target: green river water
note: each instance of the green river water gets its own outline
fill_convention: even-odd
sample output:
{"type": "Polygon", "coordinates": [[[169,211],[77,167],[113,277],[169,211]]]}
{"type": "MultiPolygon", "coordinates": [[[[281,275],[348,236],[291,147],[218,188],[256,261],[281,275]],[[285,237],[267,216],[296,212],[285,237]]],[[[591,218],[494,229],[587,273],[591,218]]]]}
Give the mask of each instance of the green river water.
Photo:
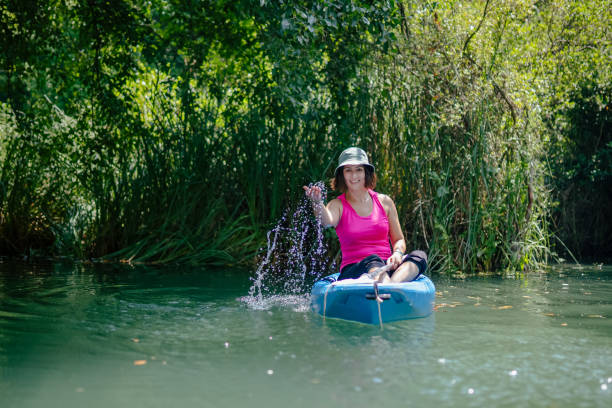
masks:
{"type": "Polygon", "coordinates": [[[0,407],[336,407],[612,407],[612,267],[563,267],[513,276],[454,278],[436,274],[431,276],[437,288],[436,311],[428,318],[398,322],[379,327],[331,319],[324,320],[310,311],[308,296],[277,296],[258,303],[244,298],[249,292],[251,272],[168,267],[164,268],[132,268],[106,265],[0,263],[0,407]]]}

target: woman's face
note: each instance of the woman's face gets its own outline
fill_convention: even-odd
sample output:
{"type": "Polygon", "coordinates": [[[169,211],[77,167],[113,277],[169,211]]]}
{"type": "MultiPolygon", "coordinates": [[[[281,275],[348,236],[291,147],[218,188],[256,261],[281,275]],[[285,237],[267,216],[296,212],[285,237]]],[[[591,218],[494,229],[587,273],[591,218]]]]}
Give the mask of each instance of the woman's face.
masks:
{"type": "Polygon", "coordinates": [[[363,165],[347,165],[343,167],[343,174],[347,187],[352,190],[361,189],[365,188],[365,169],[363,165]]]}

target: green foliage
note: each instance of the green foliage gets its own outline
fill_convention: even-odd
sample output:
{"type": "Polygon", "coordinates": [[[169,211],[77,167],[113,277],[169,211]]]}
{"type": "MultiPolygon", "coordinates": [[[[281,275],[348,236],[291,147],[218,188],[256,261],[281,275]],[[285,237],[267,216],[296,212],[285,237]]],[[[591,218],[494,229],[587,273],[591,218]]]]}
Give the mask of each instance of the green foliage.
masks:
{"type": "MultiPolygon", "coordinates": [[[[409,246],[428,250],[434,268],[467,271],[530,267],[548,259],[551,202],[588,172],[591,181],[579,189],[599,194],[602,209],[610,198],[601,194],[609,178],[609,37],[609,11],[603,2],[464,2],[328,0],[254,1],[91,0],[58,2],[7,1],[0,3],[0,161],[0,252],[18,254],[41,251],[80,257],[103,257],[141,262],[190,262],[196,264],[226,264],[252,261],[270,226],[301,195],[301,184],[329,177],[341,149],[356,144],[371,152],[379,173],[379,190],[390,194],[396,201],[409,246]]],[[[567,212],[563,199],[554,219],[567,212]]],[[[582,208],[585,203],[576,201],[566,208],[582,208]]],[[[609,231],[603,228],[595,234],[600,238],[609,231]]]]}

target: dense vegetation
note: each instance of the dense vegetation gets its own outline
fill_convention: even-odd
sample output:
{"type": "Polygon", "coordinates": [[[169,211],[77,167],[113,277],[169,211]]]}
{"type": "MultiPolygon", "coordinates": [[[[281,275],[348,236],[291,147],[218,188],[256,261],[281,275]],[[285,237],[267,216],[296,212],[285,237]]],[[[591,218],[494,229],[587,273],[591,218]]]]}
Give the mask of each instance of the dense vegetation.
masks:
{"type": "Polygon", "coordinates": [[[612,257],[612,188],[610,13],[607,1],[511,1],[215,0],[112,0],[64,1],[0,0],[0,254],[47,254],[153,262],[188,262],[196,264],[228,264],[251,261],[265,242],[265,231],[300,198],[301,184],[329,178],[340,150],[358,144],[370,152],[380,176],[378,189],[394,196],[410,247],[428,249],[434,266],[441,270],[475,271],[536,266],[569,249],[579,257],[612,257]]]}

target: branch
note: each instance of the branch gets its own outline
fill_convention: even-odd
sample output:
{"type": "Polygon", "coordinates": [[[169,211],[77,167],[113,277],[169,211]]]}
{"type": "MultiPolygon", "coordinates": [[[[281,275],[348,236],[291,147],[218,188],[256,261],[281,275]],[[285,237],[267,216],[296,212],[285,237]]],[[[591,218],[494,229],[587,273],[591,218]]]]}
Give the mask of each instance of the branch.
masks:
{"type": "Polygon", "coordinates": [[[474,31],[469,35],[465,42],[462,50],[462,54],[465,54],[467,48],[471,40],[479,30],[481,27],[486,17],[488,9],[489,3],[490,5],[490,0],[487,0],[485,6],[482,17],[478,25],[474,31]]]}
{"type": "MultiPolygon", "coordinates": [[[[497,82],[493,79],[489,79],[493,85],[494,90],[504,101],[508,106],[510,110],[513,120],[516,124],[517,117],[517,113],[518,109],[516,105],[497,82]]],[[[484,69],[468,54],[466,54],[465,57],[468,61],[476,67],[482,72],[484,69]]]]}
{"type": "Polygon", "coordinates": [[[493,86],[495,91],[506,103],[510,109],[511,114],[514,122],[516,123],[517,118],[517,114],[516,112],[518,109],[514,103],[510,98],[504,91],[495,81],[496,80],[490,80],[493,82],[493,86]]]}
{"type": "Polygon", "coordinates": [[[406,40],[409,40],[410,35],[408,23],[407,21],[404,7],[403,2],[399,1],[399,9],[402,20],[401,29],[403,33],[406,40]]]}

